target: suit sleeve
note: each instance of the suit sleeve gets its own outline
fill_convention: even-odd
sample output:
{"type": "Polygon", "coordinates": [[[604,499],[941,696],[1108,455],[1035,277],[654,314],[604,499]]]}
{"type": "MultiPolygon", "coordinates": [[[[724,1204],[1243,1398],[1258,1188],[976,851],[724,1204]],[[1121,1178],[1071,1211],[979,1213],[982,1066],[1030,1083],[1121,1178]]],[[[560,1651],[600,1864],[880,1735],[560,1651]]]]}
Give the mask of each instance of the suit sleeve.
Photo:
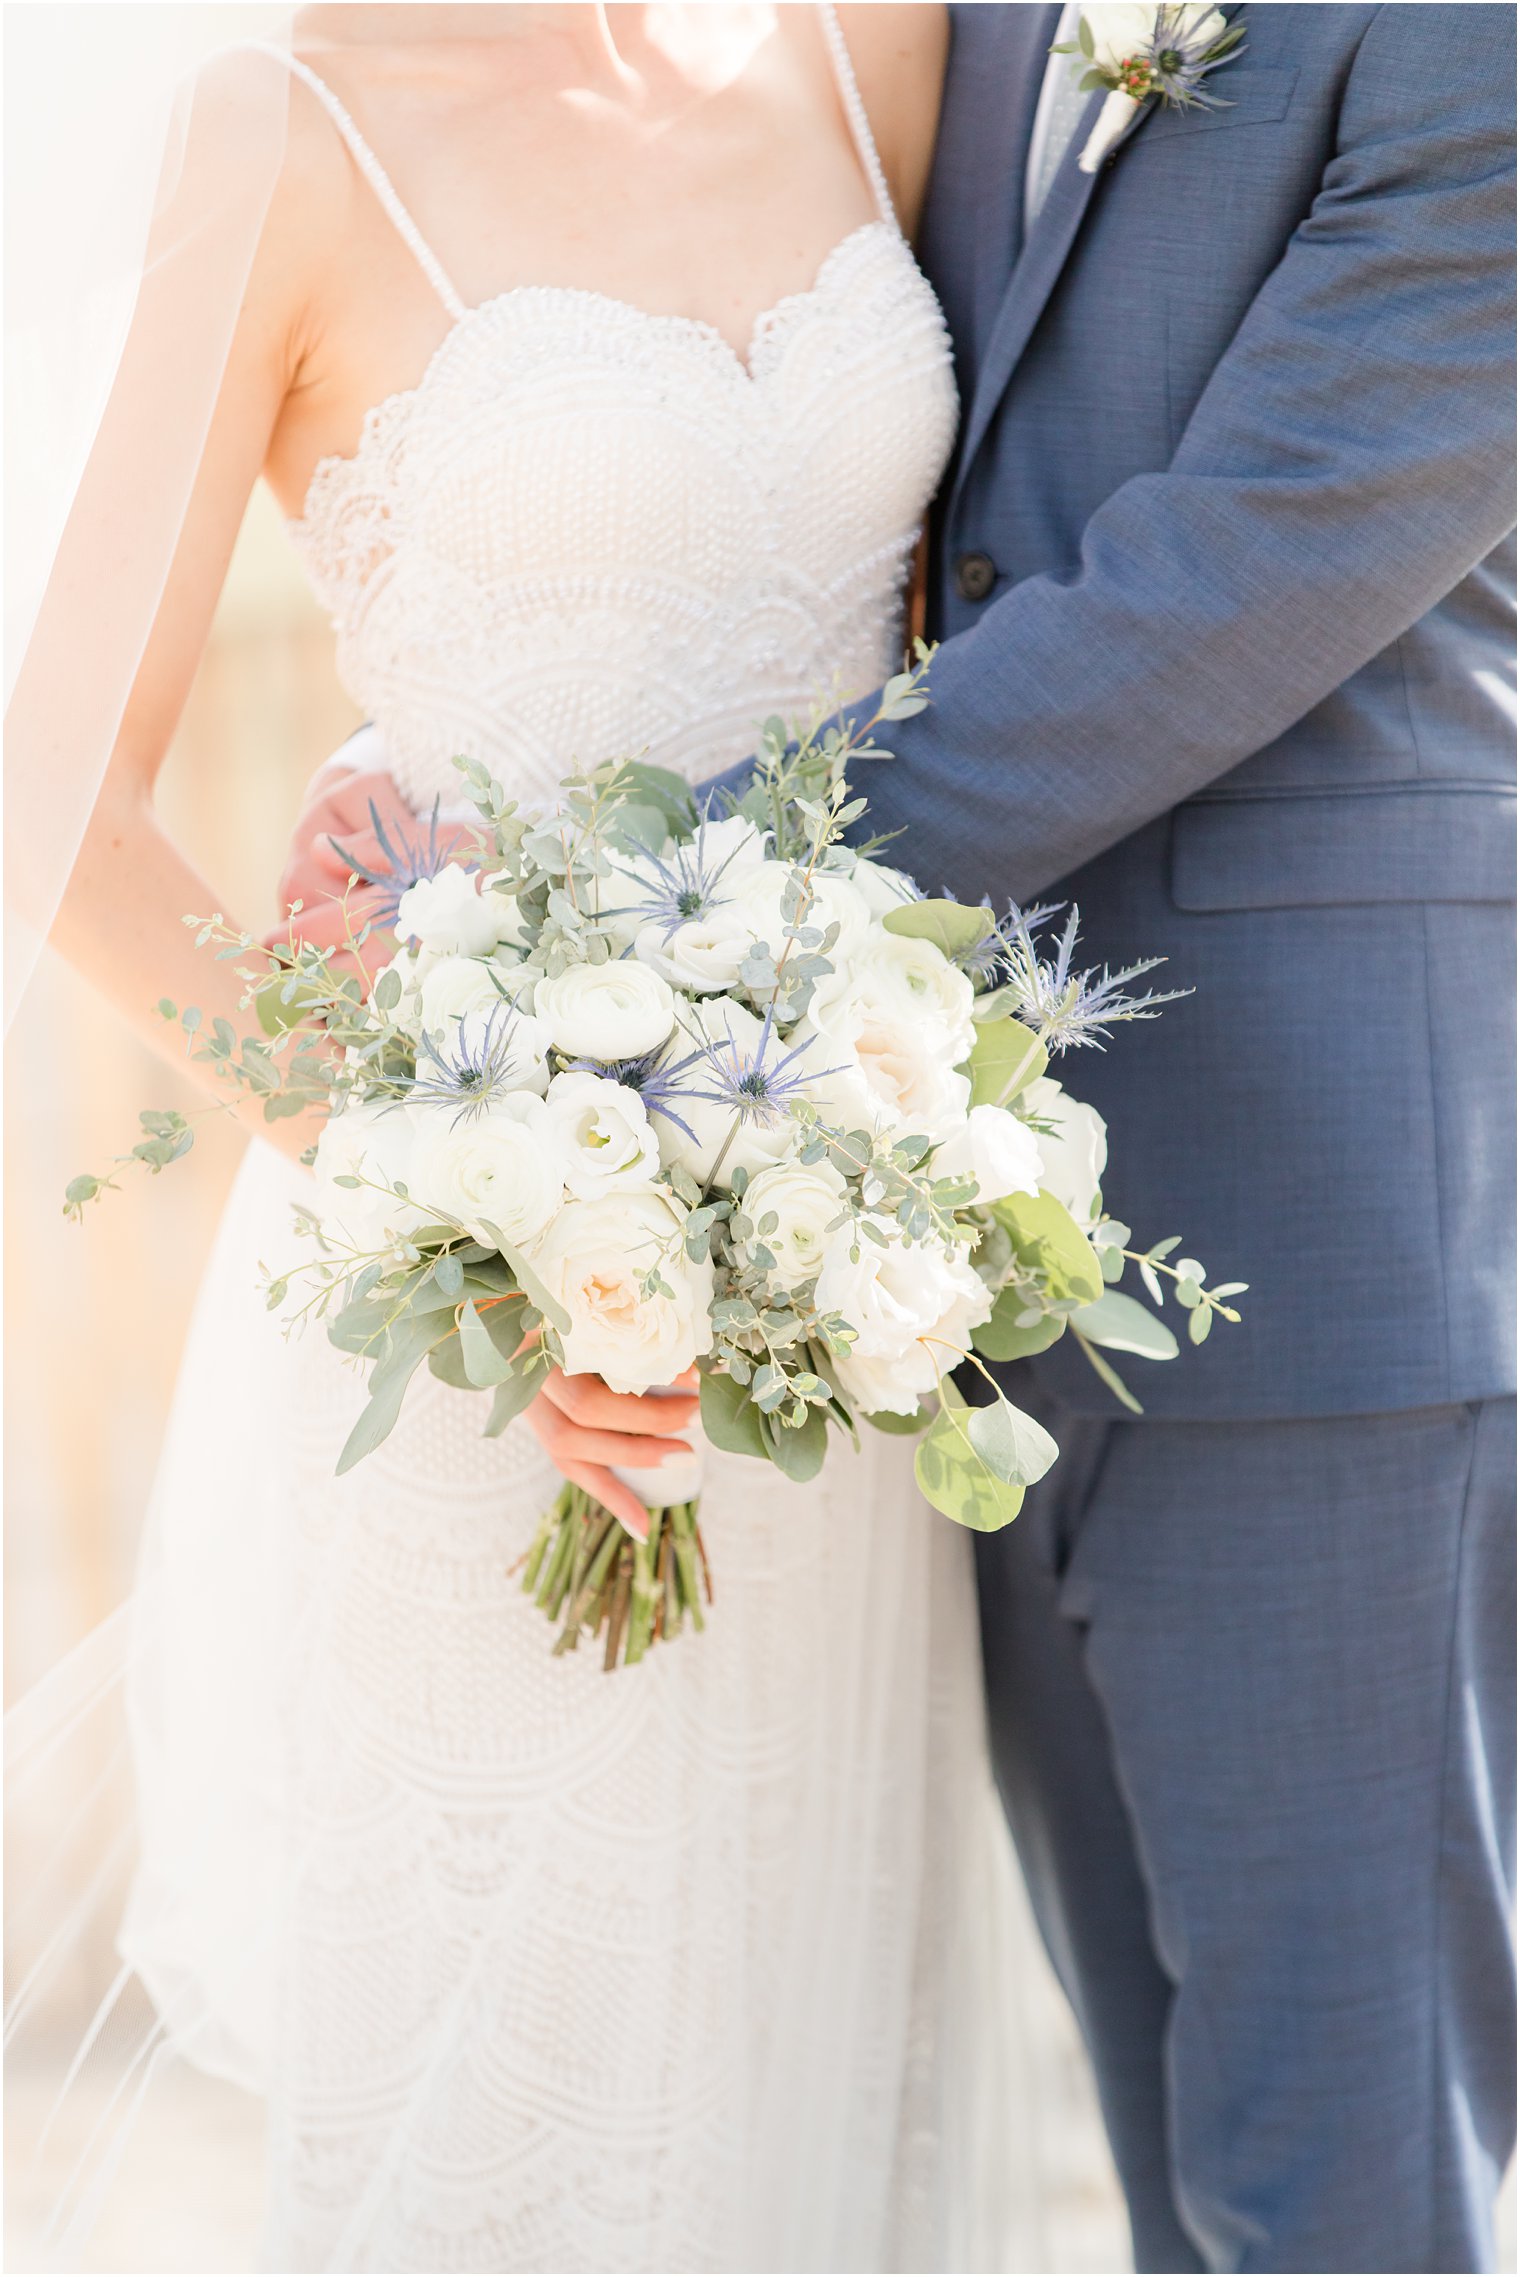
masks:
{"type": "Polygon", "coordinates": [[[1385,7],[1369,26],[1346,85],[1338,146],[1319,195],[1208,383],[1168,470],[1130,480],[1089,521],[1075,572],[1020,582],[938,652],[931,709],[888,733],[896,760],[870,769],[871,827],[905,832],[901,856],[931,890],[1027,899],[1269,744],[1423,615],[1504,537],[1513,520],[1513,12],[1506,7],[1385,7]]]}

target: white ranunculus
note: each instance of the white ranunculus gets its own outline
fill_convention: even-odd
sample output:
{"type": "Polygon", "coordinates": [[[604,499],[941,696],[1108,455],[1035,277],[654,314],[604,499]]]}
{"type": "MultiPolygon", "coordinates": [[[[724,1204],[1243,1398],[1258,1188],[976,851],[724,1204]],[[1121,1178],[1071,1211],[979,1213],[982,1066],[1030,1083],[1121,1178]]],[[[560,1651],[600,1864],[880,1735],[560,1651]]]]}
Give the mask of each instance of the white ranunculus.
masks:
{"type": "Polygon", "coordinates": [[[987,1205],[1017,1191],[1035,1195],[1041,1183],[1042,1161],[1038,1136],[1014,1114],[991,1103],[972,1106],[965,1124],[937,1147],[930,1166],[935,1177],[969,1176],[976,1181],[976,1202],[987,1205]]]}
{"type": "Polygon", "coordinates": [[[317,1215],[336,1241],[362,1252],[378,1251],[428,1221],[425,1211],[385,1190],[402,1184],[413,1191],[413,1164],[419,1132],[418,1113],[403,1104],[354,1102],[326,1121],[317,1141],[314,1169],[317,1185],[317,1215]],[[339,1176],[355,1176],[365,1181],[357,1188],[338,1186],[339,1176]]]}
{"type": "Polygon", "coordinates": [[[1057,1080],[1044,1075],[1023,1087],[1018,1104],[1036,1121],[1050,1125],[1050,1131],[1035,1131],[1041,1159],[1040,1185],[1062,1203],[1081,1227],[1089,1227],[1097,1215],[1097,1199],[1107,1160],[1106,1124],[1094,1108],[1069,1096],[1057,1080]]]}
{"type": "MultiPolygon", "coordinates": [[[[834,872],[818,872],[811,881],[812,899],[803,921],[806,926],[823,932],[836,922],[840,928],[838,940],[829,954],[836,967],[855,952],[868,931],[871,913],[852,880],[834,872]]],[[[764,940],[778,958],[783,949],[787,888],[795,872],[791,864],[768,859],[755,867],[745,881],[741,897],[752,940],[764,940]]]]}
{"type": "MultiPolygon", "coordinates": [[[[664,1113],[656,1121],[662,1161],[681,1165],[701,1186],[706,1184],[721,1156],[716,1183],[726,1190],[737,1167],[752,1175],[795,1151],[798,1130],[785,1105],[743,1116],[721,1094],[729,1080],[757,1059],[763,1032],[762,1022],[740,1004],[708,996],[688,1005],[664,1055],[664,1065],[673,1067],[709,1043],[716,1046],[717,1066],[702,1058],[674,1079],[669,1107],[688,1126],[691,1136],[664,1113]]],[[[773,1034],[765,1055],[765,1069],[774,1069],[791,1047],[773,1034]]]]}
{"type": "Polygon", "coordinates": [[[438,954],[470,957],[485,955],[509,932],[516,918],[512,905],[493,895],[481,896],[479,875],[451,862],[433,876],[411,886],[400,897],[396,926],[398,937],[414,940],[424,949],[438,954]]]}
{"type": "Polygon", "coordinates": [[[707,911],[668,931],[660,925],[644,925],[634,938],[634,955],[674,987],[696,993],[716,993],[730,990],[738,980],[741,965],[754,936],[741,902],[717,899],[707,911]]]}
{"type": "Polygon", "coordinates": [[[850,883],[865,902],[871,918],[880,920],[891,910],[920,897],[915,882],[906,873],[863,856],[858,860],[850,874],[850,883]]]}
{"type": "Polygon", "coordinates": [[[566,1072],[553,1078],[545,1100],[553,1140],[567,1190],[576,1197],[590,1199],[621,1184],[648,1184],[659,1168],[658,1144],[641,1097],[629,1087],[588,1072],[566,1072]]]}
{"type": "Polygon", "coordinates": [[[712,1347],[713,1267],[708,1259],[690,1260],[681,1243],[685,1213],[665,1188],[654,1184],[620,1189],[596,1199],[566,1202],[534,1253],[534,1271],[569,1316],[570,1328],[563,1335],[566,1372],[600,1374],[614,1391],[640,1393],[671,1383],[712,1347]],[[673,1295],[643,1296],[640,1285],[656,1264],[673,1295]]]}
{"type": "Polygon", "coordinates": [[[840,1314],[857,1332],[849,1353],[834,1362],[843,1391],[865,1412],[909,1414],[970,1348],[971,1332],[991,1313],[992,1295],[962,1253],[948,1257],[937,1245],[904,1245],[891,1221],[882,1222],[888,1246],[861,1239],[858,1258],[851,1259],[851,1230],[836,1233],[816,1282],[815,1301],[820,1312],[840,1314]]]}
{"type": "Polygon", "coordinates": [[[828,1162],[813,1164],[786,1162],[762,1171],[747,1183],[742,1211],[756,1231],[747,1247],[762,1246],[777,1260],[769,1278],[782,1288],[791,1289],[815,1278],[822,1265],[848,1192],[842,1177],[828,1162]],[[757,1229],[773,1213],[778,1223],[768,1232],[757,1229]]]}
{"type": "Polygon", "coordinates": [[[661,1046],[669,1036],[675,1019],[675,999],[668,983],[646,965],[627,958],[596,964],[573,965],[557,976],[540,978],[535,985],[534,1012],[546,1024],[554,1045],[565,1057],[607,1063],[636,1058],[661,1046]]]}
{"type": "Polygon", "coordinates": [[[561,1204],[563,1185],[544,1101],[521,1091],[498,1099],[480,1113],[459,1118],[445,1109],[418,1110],[423,1121],[413,1162],[414,1189],[424,1207],[460,1224],[488,1247],[494,1241],[493,1228],[518,1248],[533,1243],[544,1230],[561,1204]]]}
{"type": "Polygon", "coordinates": [[[452,1040],[463,1020],[473,1035],[479,1025],[478,1014],[488,1018],[515,995],[510,967],[495,960],[449,956],[430,965],[420,982],[420,1008],[423,1025],[430,1034],[452,1040]]]}

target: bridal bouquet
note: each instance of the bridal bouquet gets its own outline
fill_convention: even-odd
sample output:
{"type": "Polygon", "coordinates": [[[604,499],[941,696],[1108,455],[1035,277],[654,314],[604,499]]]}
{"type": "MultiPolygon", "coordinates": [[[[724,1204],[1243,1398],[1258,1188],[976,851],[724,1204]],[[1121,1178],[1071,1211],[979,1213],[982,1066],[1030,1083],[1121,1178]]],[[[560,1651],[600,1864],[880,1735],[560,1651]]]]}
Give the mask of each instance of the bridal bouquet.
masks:
{"type": "MultiPolygon", "coordinates": [[[[805,1482],[821,1468],[831,1431],[913,1433],[922,1492],[948,1517],[981,1530],[1004,1526],[1058,1452],[1046,1430],[1006,1399],[986,1367],[1074,1336],[1120,1399],[1135,1405],[1106,1354],[1172,1358],[1178,1343],[1162,1317],[1117,1286],[1131,1262],[1157,1308],[1165,1275],[1200,1343],[1241,1285],[1205,1288],[1203,1268],[1164,1240],[1141,1253],[1101,1205],[1105,1126],[1047,1071],[1052,1055],[1101,1040],[1111,1023],[1152,1017],[1166,997],[1125,993],[1150,964],[1111,974],[1075,970],[1076,912],[993,910],[926,898],[878,849],[845,842],[866,811],[846,779],[880,727],[921,707],[927,650],[858,732],[817,723],[796,743],[772,720],[751,789],[727,814],[699,813],[681,780],[642,763],[608,764],[566,781],[554,813],[527,817],[478,764],[459,765],[479,825],[470,851],[440,858],[433,828],[385,852],[397,952],[369,985],[338,955],[303,944],[278,957],[216,919],[191,922],[243,971],[262,1032],[250,1038],[164,1002],[197,1055],[264,1100],[268,1118],[324,1106],[305,1261],[270,1285],[269,1305],[323,1316],[333,1342],[368,1365],[368,1396],[338,1463],[346,1471],[387,1437],[418,1368],[484,1397],[483,1430],[497,1435],[531,1402],[551,1365],[636,1393],[666,1386],[696,1364],[705,1438],[805,1482]],[[952,1376],[968,1362],[990,1397],[968,1405],[952,1376]]],[[[657,1506],[640,1540],[578,1486],[564,1486],[527,1557],[523,1583],[559,1628],[558,1650],[599,1634],[609,1669],[702,1619],[711,1586],[691,1479],[652,1474],[657,1506]]],[[[159,1170],[191,1144],[185,1117],[150,1113],[132,1159],[159,1170]]],[[[66,1200],[75,1215],[113,1179],[75,1179],[66,1200]]]]}

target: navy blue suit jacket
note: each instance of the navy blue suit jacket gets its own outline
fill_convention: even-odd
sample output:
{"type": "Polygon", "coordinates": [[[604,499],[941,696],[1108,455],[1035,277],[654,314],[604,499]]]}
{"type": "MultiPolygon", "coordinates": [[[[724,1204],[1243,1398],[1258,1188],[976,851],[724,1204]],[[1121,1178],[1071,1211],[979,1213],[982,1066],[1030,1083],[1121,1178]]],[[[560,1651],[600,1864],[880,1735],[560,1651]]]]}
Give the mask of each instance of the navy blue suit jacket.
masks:
{"type": "MultiPolygon", "coordinates": [[[[1477,1398],[1513,1389],[1513,165],[1515,16],[1507,5],[1260,5],[1238,9],[1246,45],[1212,82],[1228,109],[1145,114],[1097,176],[1080,175],[1072,148],[1026,238],[1020,186],[1055,6],[958,7],[922,257],[951,325],[963,398],[961,444],[933,523],[929,629],[941,639],[930,710],[890,734],[898,757],[869,771],[872,826],[904,832],[896,854],[930,892],[1078,898],[1092,960],[1166,954],[1162,983],[1194,985],[1192,999],[1056,1067],[1109,1118],[1108,1206],[1146,1239],[1177,1232],[1214,1277],[1249,1281],[1244,1323],[1170,1366],[1128,1366],[1150,1414],[1225,1417],[1378,1411],[1477,1398]]],[[[1034,1365],[1049,1388],[1091,1413],[1115,1411],[1078,1353],[1063,1344],[1034,1365]]]]}

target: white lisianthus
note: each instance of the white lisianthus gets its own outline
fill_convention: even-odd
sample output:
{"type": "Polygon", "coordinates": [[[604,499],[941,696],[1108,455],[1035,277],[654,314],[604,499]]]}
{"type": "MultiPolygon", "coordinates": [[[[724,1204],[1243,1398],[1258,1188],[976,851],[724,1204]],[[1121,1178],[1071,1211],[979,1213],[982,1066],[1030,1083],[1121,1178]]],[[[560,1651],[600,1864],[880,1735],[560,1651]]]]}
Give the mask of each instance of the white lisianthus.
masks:
{"type": "MultiPolygon", "coordinates": [[[[682,1166],[702,1186],[717,1172],[716,1185],[727,1190],[737,1167],[752,1175],[795,1152],[799,1132],[785,1104],[769,1106],[756,1097],[743,1113],[722,1094],[757,1061],[764,1032],[762,1022],[743,1006],[726,999],[701,998],[688,1006],[663,1058],[669,1068],[711,1043],[716,1049],[717,1066],[702,1058],[675,1079],[669,1107],[689,1128],[690,1135],[664,1113],[656,1121],[662,1161],[682,1166]]],[[[765,1069],[774,1069],[792,1047],[773,1034],[765,1054],[765,1069]]],[[[794,1063],[789,1073],[805,1073],[805,1063],[794,1063]]]]}
{"type": "Polygon", "coordinates": [[[686,1214],[665,1188],[652,1183],[564,1204],[534,1254],[534,1271],[569,1316],[570,1327],[563,1335],[566,1372],[599,1374],[615,1392],[639,1393],[671,1383],[712,1347],[713,1266],[708,1258],[689,1259],[680,1238],[686,1214]],[[643,1278],[656,1265],[672,1295],[642,1295],[643,1278]]]}
{"type": "Polygon", "coordinates": [[[378,1251],[428,1221],[426,1211],[386,1190],[401,1185],[413,1191],[413,1166],[419,1133],[418,1113],[401,1103],[373,1101],[352,1103],[326,1121],[317,1141],[314,1165],[317,1188],[317,1215],[336,1241],[363,1253],[378,1251]],[[356,1177],[363,1181],[357,1188],[337,1185],[339,1177],[356,1177]]]}
{"type": "Polygon", "coordinates": [[[451,862],[433,876],[419,881],[400,895],[396,924],[397,934],[436,954],[472,957],[486,955],[516,923],[514,906],[495,894],[481,895],[479,875],[451,862]]]}
{"type": "Polygon", "coordinates": [[[659,1168],[659,1148],[642,1099],[633,1089],[589,1072],[565,1072],[552,1079],[545,1099],[550,1129],[567,1190],[576,1197],[590,1199],[619,1185],[649,1183],[659,1168]]]}
{"type": "Polygon", "coordinates": [[[1034,1132],[1041,1158],[1040,1185],[1057,1199],[1085,1230],[1097,1217],[1098,1195],[1107,1160],[1106,1124],[1094,1108],[1069,1096],[1057,1080],[1044,1075],[1023,1087],[1018,1104],[1036,1121],[1051,1128],[1034,1132]]]}
{"type": "Polygon", "coordinates": [[[969,1350],[972,1330],[988,1318],[993,1296],[962,1253],[949,1257],[937,1245],[905,1245],[892,1221],[882,1221],[887,1246],[861,1239],[858,1258],[851,1259],[852,1233],[847,1227],[836,1234],[817,1280],[814,1298],[820,1312],[840,1314],[857,1332],[848,1354],[834,1362],[843,1391],[867,1413],[913,1414],[920,1401],[969,1350]]]}
{"type": "Polygon", "coordinates": [[[890,910],[919,898],[918,889],[907,873],[862,856],[849,874],[849,882],[864,901],[871,917],[878,920],[887,915],[890,910]]]}
{"type": "Polygon", "coordinates": [[[931,1166],[934,1177],[969,1176],[976,1182],[975,1202],[988,1205],[1014,1192],[1037,1193],[1041,1182],[1042,1160],[1038,1138],[1014,1113],[991,1103],[971,1106],[965,1124],[944,1140],[934,1153],[931,1166]]]}
{"type": "Polygon", "coordinates": [[[442,1109],[425,1110],[413,1164],[414,1189],[426,1208],[464,1226],[478,1240],[490,1247],[497,1231],[515,1246],[524,1247],[539,1238],[561,1203],[563,1186],[544,1101],[521,1091],[498,1099],[480,1113],[461,1117],[442,1109]]]}
{"type": "Polygon", "coordinates": [[[749,1255],[760,1245],[777,1260],[768,1277],[781,1288],[792,1289],[817,1277],[848,1193],[842,1175],[824,1160],[814,1165],[790,1161],[762,1171],[748,1182],[743,1199],[743,1213],[756,1230],[743,1247],[749,1255]],[[761,1223],[774,1214],[777,1222],[771,1230],[760,1232],[761,1223]]]}
{"type": "Polygon", "coordinates": [[[669,1036],[675,1019],[675,999],[669,985],[649,967],[631,959],[618,959],[595,965],[573,965],[557,976],[539,978],[534,991],[534,1013],[546,1026],[556,1049],[568,1058],[610,1063],[640,1056],[661,1046],[669,1036]]]}

